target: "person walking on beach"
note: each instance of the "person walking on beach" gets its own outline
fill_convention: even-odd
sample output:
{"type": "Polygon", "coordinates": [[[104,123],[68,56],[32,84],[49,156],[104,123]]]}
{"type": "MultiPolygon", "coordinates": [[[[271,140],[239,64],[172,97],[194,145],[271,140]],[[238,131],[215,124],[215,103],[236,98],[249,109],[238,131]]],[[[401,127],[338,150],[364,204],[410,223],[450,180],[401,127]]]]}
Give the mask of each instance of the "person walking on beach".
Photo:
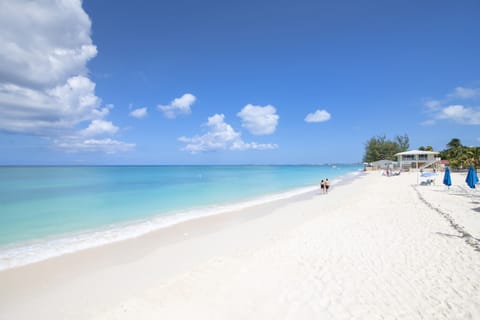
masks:
{"type": "Polygon", "coordinates": [[[322,195],[324,192],[325,194],[325,184],[324,180],[321,180],[320,186],[321,190],[322,195]]]}
{"type": "Polygon", "coordinates": [[[325,190],[325,193],[329,193],[328,192],[330,185],[328,178],[325,180],[324,186],[325,190]]]}

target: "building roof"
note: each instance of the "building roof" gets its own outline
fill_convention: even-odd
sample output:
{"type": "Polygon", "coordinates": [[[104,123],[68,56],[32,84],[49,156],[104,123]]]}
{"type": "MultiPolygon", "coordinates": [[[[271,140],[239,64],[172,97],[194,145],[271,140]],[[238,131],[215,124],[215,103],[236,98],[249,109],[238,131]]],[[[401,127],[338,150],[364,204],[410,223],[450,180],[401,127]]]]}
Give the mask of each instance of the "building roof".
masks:
{"type": "Polygon", "coordinates": [[[439,152],[431,151],[412,150],[411,150],[409,151],[401,152],[394,155],[394,156],[409,155],[435,155],[439,154],[439,152]]]}

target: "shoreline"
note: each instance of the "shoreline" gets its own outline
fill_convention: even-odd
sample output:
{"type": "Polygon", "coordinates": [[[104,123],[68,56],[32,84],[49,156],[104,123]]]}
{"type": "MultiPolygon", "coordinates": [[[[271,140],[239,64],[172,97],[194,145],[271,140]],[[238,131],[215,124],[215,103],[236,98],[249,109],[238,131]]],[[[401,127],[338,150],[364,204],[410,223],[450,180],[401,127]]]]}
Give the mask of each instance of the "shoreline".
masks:
{"type": "MultiPolygon", "coordinates": [[[[256,229],[257,236],[249,241],[238,237],[223,243],[221,248],[210,249],[202,247],[200,251],[191,251],[191,244],[199,240],[208,241],[218,233],[224,233],[232,229],[269,216],[286,206],[309,200],[322,195],[314,191],[308,191],[294,196],[251,206],[223,214],[211,215],[183,221],[176,224],[147,233],[135,238],[125,239],[103,245],[63,254],[32,263],[6,269],[0,271],[0,319],[2,315],[2,307],[8,307],[21,312],[14,316],[18,319],[22,319],[22,304],[31,297],[35,309],[42,308],[35,300],[40,297],[44,299],[45,290],[72,290],[64,288],[65,282],[85,276],[89,276],[100,271],[102,281],[107,279],[102,286],[115,286],[117,280],[122,279],[129,288],[128,293],[138,287],[136,283],[139,279],[134,277],[126,279],[114,272],[113,277],[108,270],[119,266],[123,268],[131,264],[141,263],[145,267],[143,259],[153,255],[168,255],[171,266],[161,266],[161,272],[157,272],[154,267],[147,267],[150,273],[156,275],[156,282],[165,281],[182,272],[187,272],[191,265],[196,265],[204,263],[219,254],[229,254],[233,247],[237,249],[246,245],[254,245],[259,239],[258,235],[264,231],[256,229]]],[[[112,300],[107,303],[126,297],[125,292],[110,293],[112,300]]],[[[74,280],[76,286],[80,286],[81,294],[92,293],[89,288],[74,280]]],[[[305,222],[288,219],[291,224],[285,225],[286,231],[297,223],[305,222]]],[[[151,280],[147,278],[142,278],[140,287],[147,287],[151,280]]],[[[76,317],[75,313],[69,314],[68,318],[82,319],[84,316],[76,317]]],[[[358,179],[363,175],[358,175],[344,183],[358,179]]],[[[263,234],[259,236],[264,242],[268,235],[263,234]]],[[[24,319],[29,319],[32,315],[28,314],[24,319]]],[[[158,266],[158,261],[152,264],[158,266]]],[[[55,294],[56,299],[61,297],[55,294]]],[[[102,299],[107,298],[102,294],[102,299]]]]}
{"type": "MultiPolygon", "coordinates": [[[[14,268],[20,267],[68,254],[103,246],[140,237],[189,221],[217,215],[229,214],[236,211],[284,200],[293,199],[314,192],[319,188],[316,186],[306,186],[245,199],[229,204],[214,205],[155,215],[145,219],[115,224],[101,228],[88,230],[40,239],[14,244],[0,246],[0,272],[14,268]]],[[[349,182],[359,176],[361,172],[354,171],[334,178],[333,183],[340,184],[349,182]]]]}
{"type": "Polygon", "coordinates": [[[54,319],[133,319],[137,318],[212,319],[235,319],[256,318],[271,319],[362,318],[431,318],[440,319],[480,317],[480,304],[475,298],[480,290],[480,253],[470,246],[437,211],[425,204],[418,196],[417,191],[431,204],[456,214],[453,218],[461,222],[469,233],[476,236],[480,230],[471,220],[477,205],[453,193],[444,192],[441,185],[431,187],[415,186],[415,174],[403,174],[397,177],[383,177],[376,173],[365,173],[348,183],[336,185],[327,196],[314,193],[219,215],[189,221],[141,237],[65,255],[29,265],[0,272],[0,318],[28,319],[35,317],[54,319]]]}

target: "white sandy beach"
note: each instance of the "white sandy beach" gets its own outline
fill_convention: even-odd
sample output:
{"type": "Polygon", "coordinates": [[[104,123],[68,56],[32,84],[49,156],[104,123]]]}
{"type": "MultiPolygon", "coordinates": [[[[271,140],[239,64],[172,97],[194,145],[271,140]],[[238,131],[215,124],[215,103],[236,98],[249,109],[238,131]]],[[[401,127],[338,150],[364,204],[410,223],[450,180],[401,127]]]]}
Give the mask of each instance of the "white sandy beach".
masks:
{"type": "Polygon", "coordinates": [[[449,189],[442,185],[440,176],[435,186],[415,186],[417,179],[415,172],[393,177],[384,177],[372,171],[347,184],[333,187],[328,195],[315,194],[180,224],[142,237],[55,258],[26,266],[0,272],[0,319],[480,319],[480,190],[470,191],[464,182],[465,176],[457,173],[452,176],[454,185],[449,189]]]}

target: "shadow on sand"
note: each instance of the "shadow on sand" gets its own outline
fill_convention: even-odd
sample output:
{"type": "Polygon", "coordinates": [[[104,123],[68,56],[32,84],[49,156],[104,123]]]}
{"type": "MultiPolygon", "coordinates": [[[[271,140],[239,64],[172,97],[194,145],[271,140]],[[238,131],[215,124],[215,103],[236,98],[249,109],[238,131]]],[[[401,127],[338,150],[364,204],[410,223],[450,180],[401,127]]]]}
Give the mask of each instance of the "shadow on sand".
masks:
{"type": "Polygon", "coordinates": [[[459,224],[447,213],[435,207],[425,199],[414,185],[414,190],[415,190],[419,198],[426,206],[440,214],[444,218],[445,218],[452,228],[460,234],[458,236],[441,233],[437,231],[437,234],[445,236],[453,237],[457,237],[463,239],[466,243],[468,245],[475,249],[475,251],[480,252],[480,239],[475,238],[471,234],[466,231],[464,227],[459,224]]]}

